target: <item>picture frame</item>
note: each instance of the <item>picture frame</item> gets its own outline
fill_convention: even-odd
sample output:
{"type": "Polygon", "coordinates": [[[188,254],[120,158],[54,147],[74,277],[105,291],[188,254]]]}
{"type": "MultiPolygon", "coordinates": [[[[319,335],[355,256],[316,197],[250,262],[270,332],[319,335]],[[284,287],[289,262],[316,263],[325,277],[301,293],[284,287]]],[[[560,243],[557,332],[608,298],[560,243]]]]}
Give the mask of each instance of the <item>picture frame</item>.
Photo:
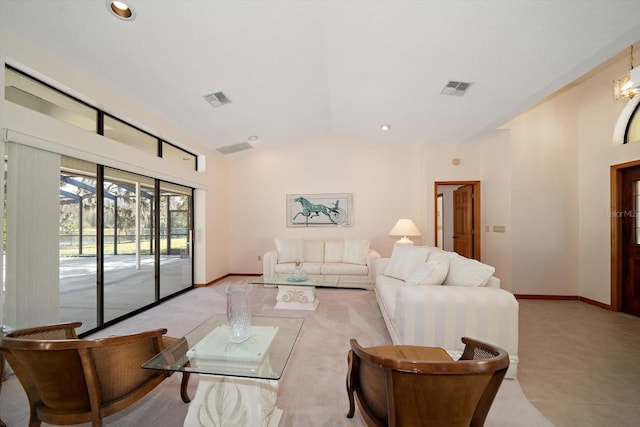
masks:
{"type": "Polygon", "coordinates": [[[287,194],[286,199],[286,215],[287,227],[349,227],[353,225],[353,193],[326,193],[324,194],[287,194]]]}

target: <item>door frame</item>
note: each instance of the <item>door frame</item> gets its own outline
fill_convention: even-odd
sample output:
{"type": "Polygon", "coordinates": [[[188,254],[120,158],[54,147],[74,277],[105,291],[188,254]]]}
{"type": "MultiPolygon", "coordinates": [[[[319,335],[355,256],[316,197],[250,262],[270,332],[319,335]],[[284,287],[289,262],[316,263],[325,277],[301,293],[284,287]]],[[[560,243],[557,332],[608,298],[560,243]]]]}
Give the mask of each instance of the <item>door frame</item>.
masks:
{"type": "Polygon", "coordinates": [[[622,297],[623,293],[622,272],[622,258],[621,229],[622,217],[616,214],[622,210],[622,173],[624,169],[632,167],[640,166],[640,160],[633,161],[610,166],[610,186],[611,200],[609,213],[611,226],[611,298],[611,310],[619,312],[622,310],[622,297]]]}
{"type": "Polygon", "coordinates": [[[454,185],[463,186],[468,185],[472,186],[474,195],[473,214],[473,232],[474,258],[481,262],[481,186],[480,181],[434,181],[434,229],[437,233],[437,208],[438,186],[441,185],[454,185]]]}

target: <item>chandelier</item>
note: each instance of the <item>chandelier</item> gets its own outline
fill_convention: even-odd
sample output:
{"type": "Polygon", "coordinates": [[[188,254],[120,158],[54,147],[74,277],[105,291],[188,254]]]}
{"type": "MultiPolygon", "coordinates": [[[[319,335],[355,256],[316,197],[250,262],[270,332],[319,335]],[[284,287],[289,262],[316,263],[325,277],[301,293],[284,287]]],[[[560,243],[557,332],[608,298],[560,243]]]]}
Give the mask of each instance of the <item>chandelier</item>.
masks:
{"type": "Polygon", "coordinates": [[[619,79],[614,81],[614,96],[616,100],[623,98],[631,99],[640,94],[640,66],[634,69],[633,64],[633,44],[630,47],[630,71],[619,79]]]}

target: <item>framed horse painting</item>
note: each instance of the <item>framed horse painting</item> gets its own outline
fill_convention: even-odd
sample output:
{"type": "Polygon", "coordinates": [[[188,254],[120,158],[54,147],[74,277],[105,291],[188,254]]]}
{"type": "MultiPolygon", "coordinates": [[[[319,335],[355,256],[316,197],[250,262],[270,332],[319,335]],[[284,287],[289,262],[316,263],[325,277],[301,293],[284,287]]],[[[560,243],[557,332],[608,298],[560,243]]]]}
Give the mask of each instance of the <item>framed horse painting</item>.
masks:
{"type": "Polygon", "coordinates": [[[353,221],[352,208],[353,198],[351,193],[332,193],[328,194],[287,194],[287,227],[341,227],[352,226],[353,221]]]}

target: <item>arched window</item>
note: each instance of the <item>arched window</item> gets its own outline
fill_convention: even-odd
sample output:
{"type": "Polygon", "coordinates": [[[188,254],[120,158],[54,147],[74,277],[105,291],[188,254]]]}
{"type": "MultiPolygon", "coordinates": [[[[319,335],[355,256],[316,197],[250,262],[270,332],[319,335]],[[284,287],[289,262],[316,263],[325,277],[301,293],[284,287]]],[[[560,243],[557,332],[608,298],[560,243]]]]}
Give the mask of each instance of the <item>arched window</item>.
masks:
{"type": "Polygon", "coordinates": [[[614,129],[612,141],[614,145],[640,142],[640,95],[632,99],[628,100],[617,120],[614,129]]]}
{"type": "Polygon", "coordinates": [[[640,142],[640,103],[638,103],[632,113],[627,125],[624,137],[624,143],[636,142],[640,142]]]}

